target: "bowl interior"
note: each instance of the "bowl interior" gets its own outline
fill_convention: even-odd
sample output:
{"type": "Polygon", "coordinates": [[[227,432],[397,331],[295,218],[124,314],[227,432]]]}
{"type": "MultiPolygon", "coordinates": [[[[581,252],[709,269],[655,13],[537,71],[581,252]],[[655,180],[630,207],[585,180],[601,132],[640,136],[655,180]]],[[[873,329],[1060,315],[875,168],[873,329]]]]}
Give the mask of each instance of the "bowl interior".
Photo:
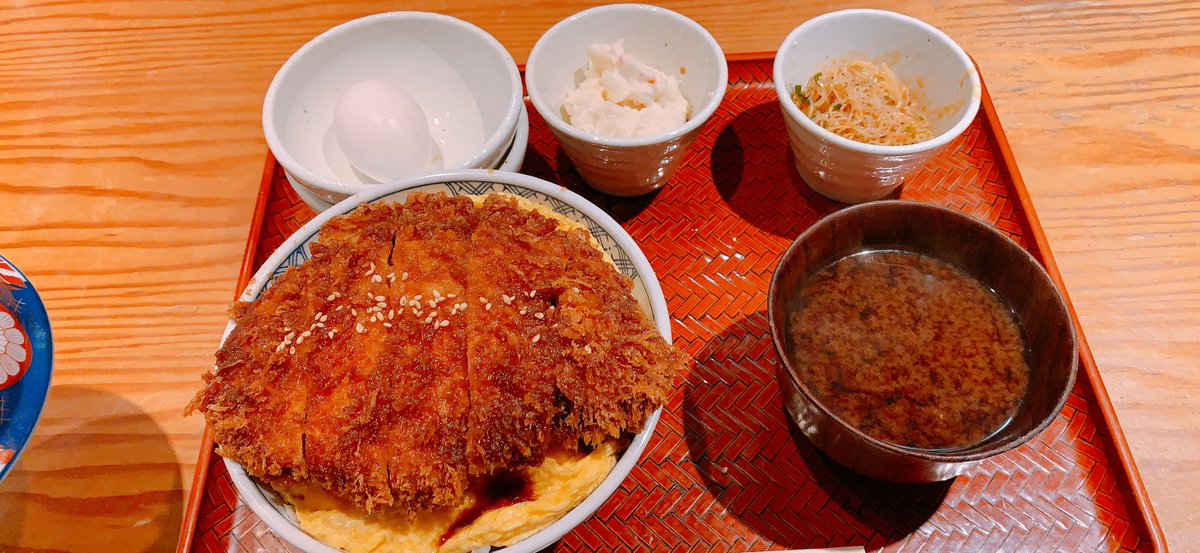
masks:
{"type": "MultiPolygon", "coordinates": [[[[241,297],[244,302],[255,299],[292,265],[302,264],[311,257],[311,248],[324,224],[331,218],[348,213],[365,203],[402,202],[413,192],[444,193],[452,196],[504,193],[520,196],[586,226],[602,249],[611,257],[618,270],[634,282],[632,293],[666,339],[671,342],[670,321],[664,296],[649,262],[633,240],[616,221],[581,196],[554,184],[521,174],[472,170],[427,176],[402,183],[387,184],[351,197],[321,213],[286,240],[262,265],[241,297]]],[[[644,427],[634,438],[611,472],[584,501],[549,526],[523,541],[503,549],[507,553],[531,553],[542,549],[561,537],[597,510],[620,485],[636,463],[645,449],[660,416],[661,409],[650,416],[644,427]]],[[[236,462],[224,460],[241,498],[273,531],[292,544],[309,553],[337,553],[335,549],[316,540],[301,530],[291,508],[269,488],[252,479],[236,462]]],[[[226,328],[226,338],[233,329],[232,321],[226,328]]]]}
{"type": "Polygon", "coordinates": [[[973,115],[972,98],[977,102],[980,95],[978,80],[974,66],[964,52],[945,34],[919,20],[890,12],[875,10],[848,10],[817,17],[801,25],[788,38],[779,51],[782,84],[789,90],[797,84],[805,84],[810,77],[832,61],[847,59],[861,59],[875,63],[884,62],[889,64],[898,78],[923,101],[930,116],[930,123],[935,136],[949,131],[963,118],[973,115]]]}
{"type": "Polygon", "coordinates": [[[367,78],[387,82],[411,94],[429,119],[435,140],[440,140],[446,168],[473,167],[491,157],[491,149],[503,148],[511,137],[520,99],[520,80],[514,61],[499,43],[480,29],[451,17],[415,12],[394,12],[355,20],[331,29],[295,53],[278,73],[268,93],[264,120],[268,135],[274,134],[278,140],[276,155],[290,169],[303,175],[305,169],[321,179],[360,186],[375,183],[351,168],[332,133],[333,110],[339,98],[352,85],[367,78]]]}
{"type": "MultiPolygon", "coordinates": [[[[770,304],[774,338],[784,352],[793,351],[786,323],[798,291],[813,274],[831,262],[862,250],[899,249],[925,254],[954,265],[996,292],[1015,312],[1023,334],[1031,373],[1027,393],[1009,425],[979,444],[959,451],[934,453],[887,444],[888,449],[920,452],[921,456],[943,460],[966,460],[987,456],[1017,446],[1045,427],[1058,413],[1071,390],[1078,359],[1075,332],[1064,301],[1041,265],[1024,249],[987,224],[948,209],[907,201],[870,202],[842,210],[819,222],[799,237],[782,259],[771,287],[770,304]]],[[[814,403],[829,411],[809,390],[792,364],[789,354],[782,361],[799,389],[814,403]]],[[[853,429],[861,438],[884,444],[869,437],[853,429]]]]}
{"type": "Polygon", "coordinates": [[[552,125],[563,125],[561,107],[567,91],[583,80],[583,72],[588,62],[587,51],[592,44],[601,43],[609,44],[623,39],[625,50],[647,64],[679,79],[681,91],[690,104],[692,117],[701,112],[715,95],[723,95],[726,77],[720,73],[725,64],[723,55],[699,25],[673,12],[645,5],[625,4],[597,8],[578,13],[557,24],[541,37],[530,56],[527,66],[527,85],[531,99],[539,111],[552,125]]]}

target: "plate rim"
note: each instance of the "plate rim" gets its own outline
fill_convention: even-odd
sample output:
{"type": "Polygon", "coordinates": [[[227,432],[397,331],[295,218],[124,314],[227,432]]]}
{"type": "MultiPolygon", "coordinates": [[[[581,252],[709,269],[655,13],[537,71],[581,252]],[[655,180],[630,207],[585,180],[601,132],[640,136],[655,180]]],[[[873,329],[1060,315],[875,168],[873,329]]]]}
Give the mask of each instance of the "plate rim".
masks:
{"type": "MultiPolygon", "coordinates": [[[[31,280],[16,264],[0,254],[0,260],[18,272],[24,281],[25,289],[35,302],[27,304],[32,310],[20,313],[13,311],[14,319],[26,328],[27,336],[29,325],[27,319],[37,318],[45,330],[45,339],[44,343],[46,376],[45,385],[28,433],[19,440],[20,444],[14,444],[12,458],[0,470],[0,483],[10,474],[29,446],[45,413],[45,409],[53,383],[53,372],[55,352],[52,326],[49,312],[44,301],[31,280]]],[[[28,380],[36,362],[32,358],[29,370],[18,384],[22,384],[28,380]]],[[[12,390],[15,385],[0,392],[12,390]]],[[[33,342],[33,337],[29,335],[29,340],[33,342]]],[[[31,342],[31,352],[35,349],[31,342]]]]}

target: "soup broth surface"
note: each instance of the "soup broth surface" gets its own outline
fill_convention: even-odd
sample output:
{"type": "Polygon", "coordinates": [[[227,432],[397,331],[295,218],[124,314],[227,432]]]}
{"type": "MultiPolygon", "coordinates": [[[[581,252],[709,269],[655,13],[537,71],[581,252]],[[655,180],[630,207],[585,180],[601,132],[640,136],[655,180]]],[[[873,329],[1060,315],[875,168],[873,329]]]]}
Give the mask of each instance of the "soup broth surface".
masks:
{"type": "Polygon", "coordinates": [[[862,252],[838,260],[813,275],[799,291],[788,320],[792,360],[799,375],[819,401],[852,426],[877,439],[904,446],[936,450],[962,449],[978,444],[1001,429],[1010,420],[1026,392],[1030,372],[1020,331],[1013,312],[990,290],[952,265],[927,256],[905,251],[883,250],[862,252]]]}

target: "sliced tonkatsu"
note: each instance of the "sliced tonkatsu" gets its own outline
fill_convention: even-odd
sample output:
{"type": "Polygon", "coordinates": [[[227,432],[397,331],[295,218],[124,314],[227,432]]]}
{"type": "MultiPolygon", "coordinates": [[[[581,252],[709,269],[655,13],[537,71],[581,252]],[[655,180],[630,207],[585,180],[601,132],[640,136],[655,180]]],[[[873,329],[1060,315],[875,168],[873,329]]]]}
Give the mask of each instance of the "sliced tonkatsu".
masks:
{"type": "Polygon", "coordinates": [[[511,196],[476,198],[414,193],[403,203],[365,205],[326,223],[308,261],[285,272],[256,301],[236,304],[230,312],[236,326],[217,354],[217,365],[188,409],[204,412],[221,454],[242,464],[250,474],[280,489],[311,483],[370,512],[386,506],[405,513],[464,504],[476,478],[538,464],[552,452],[592,446],[640,429],[651,412],[663,403],[684,360],[657,331],[631,294],[632,282],[618,272],[580,226],[530,209],[511,196]]]}

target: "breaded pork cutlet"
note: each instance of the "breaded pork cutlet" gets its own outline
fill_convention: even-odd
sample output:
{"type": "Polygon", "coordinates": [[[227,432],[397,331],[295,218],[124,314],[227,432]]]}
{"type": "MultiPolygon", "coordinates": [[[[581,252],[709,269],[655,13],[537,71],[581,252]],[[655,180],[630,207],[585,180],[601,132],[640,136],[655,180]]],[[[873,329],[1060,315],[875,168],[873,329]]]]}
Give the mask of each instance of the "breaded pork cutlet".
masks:
{"type": "Polygon", "coordinates": [[[582,381],[578,386],[562,389],[578,418],[577,435],[587,444],[596,445],[633,428],[639,428],[655,409],[664,404],[684,359],[682,355],[666,342],[632,295],[633,282],[619,273],[591,244],[588,235],[581,229],[553,234],[555,248],[570,261],[554,286],[561,291],[556,300],[558,332],[562,339],[568,370],[582,381]]]}
{"type": "Polygon", "coordinates": [[[458,505],[462,500],[468,484],[466,454],[467,415],[469,411],[466,340],[467,325],[466,268],[471,236],[479,215],[470,198],[420,195],[411,197],[395,221],[396,233],[390,271],[385,280],[391,283],[389,309],[378,314],[381,321],[386,314],[388,327],[380,364],[392,368],[373,383],[384,396],[374,411],[375,432],[390,441],[387,467],[393,492],[407,500],[397,506],[414,511],[425,507],[458,505]]]}
{"type": "Polygon", "coordinates": [[[389,378],[393,368],[380,361],[389,350],[381,338],[389,333],[377,323],[376,310],[388,294],[389,283],[377,275],[386,274],[395,231],[390,222],[397,210],[391,205],[363,206],[355,217],[338,220],[323,228],[320,239],[312,248],[313,258],[304,264],[322,267],[317,276],[308,282],[313,317],[300,328],[313,333],[300,345],[294,357],[297,370],[310,373],[306,414],[305,454],[310,481],[371,509],[378,505],[391,505],[398,499],[391,490],[387,468],[392,442],[376,431],[375,406],[386,399],[386,391],[373,384],[381,378],[389,378]]]}
{"type": "Polygon", "coordinates": [[[217,355],[217,365],[188,409],[204,411],[221,454],[242,464],[249,473],[281,489],[310,483],[370,511],[385,506],[408,512],[463,504],[472,478],[540,463],[547,452],[600,442],[640,428],[651,411],[663,402],[683,359],[661,337],[630,294],[631,282],[616,271],[580,229],[564,230],[558,221],[522,207],[511,197],[490,196],[481,207],[468,198],[412,194],[405,204],[366,205],[326,223],[308,261],[285,272],[254,302],[236,304],[230,312],[236,326],[217,355]]]}
{"type": "Polygon", "coordinates": [[[558,338],[554,300],[560,292],[553,284],[563,274],[569,261],[548,237],[557,232],[558,222],[520,207],[512,197],[489,196],[482,208],[483,215],[473,237],[469,266],[470,296],[478,305],[469,314],[469,375],[472,405],[468,434],[470,467],[473,474],[487,474],[506,467],[540,463],[551,445],[562,443],[572,449],[577,441],[561,439],[574,434],[565,421],[571,417],[570,406],[563,404],[561,389],[578,387],[577,373],[562,362],[561,344],[558,338]]]}
{"type": "Polygon", "coordinates": [[[516,463],[537,463],[553,448],[574,449],[580,440],[592,446],[641,426],[653,410],[663,403],[683,360],[679,353],[666,343],[632,296],[632,281],[617,272],[582,229],[561,229],[557,221],[519,206],[512,197],[490,196],[483,207],[483,215],[474,236],[469,276],[472,293],[489,308],[472,312],[469,340],[472,412],[468,437],[472,474],[482,474],[516,463]]]}
{"type": "Polygon", "coordinates": [[[236,326],[216,355],[215,370],[204,374],[204,386],[188,406],[188,411],[203,410],[220,455],[240,461],[248,472],[276,486],[283,487],[308,479],[304,453],[305,410],[308,394],[308,374],[294,370],[284,336],[293,334],[290,325],[306,317],[307,300],[304,282],[321,268],[314,266],[294,268],[286,281],[278,283],[270,297],[251,303],[236,302],[228,312],[236,326]]]}

